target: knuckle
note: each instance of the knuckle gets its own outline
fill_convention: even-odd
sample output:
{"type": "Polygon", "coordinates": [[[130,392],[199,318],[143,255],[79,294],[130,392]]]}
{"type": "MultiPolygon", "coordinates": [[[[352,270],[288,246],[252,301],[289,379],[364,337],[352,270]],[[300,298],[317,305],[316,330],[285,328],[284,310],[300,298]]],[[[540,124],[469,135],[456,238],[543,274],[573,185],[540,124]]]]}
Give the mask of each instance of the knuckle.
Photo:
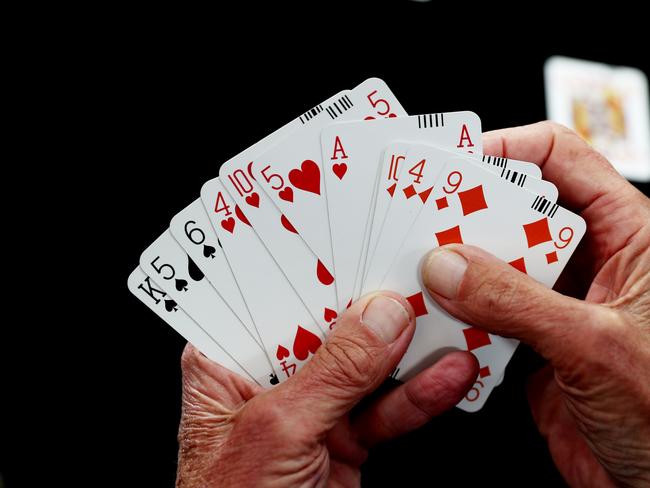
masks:
{"type": "Polygon", "coordinates": [[[377,375],[376,367],[379,357],[378,349],[366,343],[361,338],[343,336],[333,336],[329,342],[322,349],[321,359],[322,381],[331,382],[343,387],[358,388],[374,381],[377,375]]]}
{"type": "Polygon", "coordinates": [[[198,363],[199,357],[199,353],[197,349],[189,343],[185,347],[182,353],[181,358],[181,371],[185,374],[195,369],[198,363]]]}
{"type": "Polygon", "coordinates": [[[505,312],[511,313],[516,307],[520,307],[527,301],[518,299],[521,292],[521,286],[520,281],[514,278],[511,273],[504,271],[500,271],[490,276],[487,274],[483,275],[475,285],[467,291],[463,301],[473,304],[473,308],[478,308],[487,316],[499,317],[505,312]]]}

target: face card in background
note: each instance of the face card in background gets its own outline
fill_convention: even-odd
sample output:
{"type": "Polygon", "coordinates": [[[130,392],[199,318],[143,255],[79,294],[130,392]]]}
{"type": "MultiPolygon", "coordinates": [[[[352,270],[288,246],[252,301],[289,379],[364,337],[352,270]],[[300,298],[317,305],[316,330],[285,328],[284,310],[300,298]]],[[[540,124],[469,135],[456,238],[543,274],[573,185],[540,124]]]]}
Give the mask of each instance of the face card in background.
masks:
{"type": "Polygon", "coordinates": [[[162,289],[192,318],[200,325],[221,348],[225,350],[261,385],[268,386],[277,382],[277,378],[273,373],[267,357],[258,343],[210,284],[201,271],[167,230],[144,251],[140,258],[140,266],[145,273],[157,282],[162,289]]]}
{"type": "Polygon", "coordinates": [[[303,129],[295,132],[281,142],[257,157],[253,160],[252,171],[255,179],[284,215],[290,220],[304,240],[329,270],[333,270],[331,244],[327,215],[327,204],[325,192],[320,135],[322,128],[334,121],[355,120],[402,116],[406,113],[388,87],[381,79],[371,78],[334,100],[303,129]]]}
{"type": "MultiPolygon", "coordinates": [[[[251,226],[247,216],[232,198],[218,178],[207,183],[202,190],[202,199],[214,229],[223,247],[224,252],[234,274],[237,278],[242,294],[250,312],[265,349],[281,381],[288,379],[314,354],[324,338],[324,333],[319,328],[312,316],[251,226]]],[[[335,320],[336,312],[332,309],[332,317],[327,317],[331,323],[335,320]]]]}
{"type": "MultiPolygon", "coordinates": [[[[557,199],[557,188],[552,183],[534,178],[512,168],[534,164],[522,162],[509,168],[482,164],[476,155],[461,154],[429,145],[417,144],[406,145],[402,143],[396,148],[407,149],[406,157],[401,160],[401,167],[397,168],[398,180],[392,184],[393,194],[375,248],[368,261],[366,275],[363,282],[362,294],[375,290],[381,283],[417,215],[431,193],[437,177],[449,158],[461,158],[481,168],[492,172],[514,185],[530,190],[534,194],[543,196],[554,204],[557,199]]],[[[390,150],[383,159],[398,160],[390,150]]],[[[382,197],[387,197],[382,191],[382,197]]]]}
{"type": "Polygon", "coordinates": [[[168,294],[164,291],[138,266],[131,274],[128,279],[128,288],[135,296],[169,325],[207,357],[233,372],[248,379],[255,381],[233,358],[215,342],[211,338],[193,319],[186,314],[168,294]]]}
{"type": "Polygon", "coordinates": [[[242,296],[238,285],[223,252],[221,244],[216,235],[200,199],[198,199],[174,216],[170,224],[170,231],[176,240],[205,275],[208,280],[250,333],[261,346],[262,343],[242,296]]]}
{"type": "Polygon", "coordinates": [[[617,67],[595,62],[555,56],[548,59],[544,67],[545,87],[548,118],[570,127],[607,157],[620,173],[629,179],[637,181],[650,181],[650,120],[647,78],[641,70],[629,67],[617,67]]]}
{"type": "Polygon", "coordinates": [[[549,287],[553,285],[585,232],[585,223],[582,218],[541,197],[520,188],[460,157],[450,159],[440,174],[429,199],[419,215],[381,286],[404,293],[414,306],[419,321],[415,336],[399,367],[398,378],[408,379],[450,350],[463,349],[471,351],[478,359],[481,366],[479,378],[459,407],[468,412],[480,409],[501,376],[517,345],[517,341],[492,335],[457,321],[437,306],[420,283],[420,261],[431,248],[450,243],[463,243],[479,246],[549,287]]]}
{"type": "MultiPolygon", "coordinates": [[[[367,222],[370,217],[374,189],[382,152],[389,142],[396,139],[407,139],[450,147],[462,151],[482,152],[480,119],[473,112],[455,112],[376,120],[333,124],[322,131],[321,140],[329,219],[339,304],[344,307],[352,300],[362,257],[369,235],[367,222]]],[[[361,276],[359,276],[359,293],[361,276]]]]}

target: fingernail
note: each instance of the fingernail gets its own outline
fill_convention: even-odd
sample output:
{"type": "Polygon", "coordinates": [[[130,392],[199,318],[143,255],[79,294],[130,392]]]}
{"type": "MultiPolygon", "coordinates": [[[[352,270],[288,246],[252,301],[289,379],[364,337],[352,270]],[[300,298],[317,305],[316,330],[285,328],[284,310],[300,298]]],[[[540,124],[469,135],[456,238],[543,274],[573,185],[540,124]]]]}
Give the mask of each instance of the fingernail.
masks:
{"type": "Polygon", "coordinates": [[[425,261],[422,271],[423,282],[428,289],[448,299],[453,299],[456,297],[458,288],[468,265],[467,261],[461,254],[441,248],[437,248],[430,252],[425,261]]]}
{"type": "Polygon", "coordinates": [[[407,310],[403,307],[401,303],[394,299],[383,295],[378,295],[369,302],[362,314],[361,321],[388,344],[394,342],[409,323],[410,319],[407,310]]]}

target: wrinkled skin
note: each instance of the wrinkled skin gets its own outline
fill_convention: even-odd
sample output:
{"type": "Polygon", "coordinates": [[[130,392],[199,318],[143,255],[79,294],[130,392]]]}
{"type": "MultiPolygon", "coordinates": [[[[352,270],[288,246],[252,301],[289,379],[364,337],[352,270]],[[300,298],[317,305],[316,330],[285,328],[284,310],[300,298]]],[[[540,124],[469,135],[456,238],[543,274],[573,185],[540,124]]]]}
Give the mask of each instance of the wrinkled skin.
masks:
{"type": "MultiPolygon", "coordinates": [[[[460,254],[468,264],[453,296],[442,296],[424,277],[432,296],[452,314],[473,325],[527,342],[549,361],[547,366],[530,380],[529,395],[533,416],[560,472],[571,486],[650,486],[650,202],[615,172],[608,162],[567,129],[549,122],[485,134],[484,153],[540,163],[545,178],[558,186],[563,205],[581,214],[589,226],[585,237],[553,292],[479,249],[469,246],[445,246],[442,251],[460,254]]],[[[179,434],[180,445],[177,486],[359,486],[359,469],[372,445],[412,430],[457,403],[474,381],[478,367],[471,354],[454,352],[405,384],[372,401],[352,418],[348,413],[363,398],[373,391],[398,363],[412,337],[416,321],[409,303],[395,293],[381,292],[402,304],[410,317],[396,341],[386,343],[363,324],[364,311],[373,297],[364,297],[343,314],[336,329],[314,357],[298,374],[269,392],[209,361],[188,344],[183,356],[183,410],[179,434]]]]}
{"type": "Polygon", "coordinates": [[[581,215],[587,223],[587,233],[556,287],[557,292],[549,290],[479,249],[468,246],[445,246],[446,250],[461,254],[469,263],[454,297],[444,297],[431,290],[432,295],[447,311],[463,320],[495,333],[517,338],[530,344],[550,362],[530,380],[529,395],[533,416],[559,470],[570,486],[650,486],[650,201],[616,173],[609,163],[569,129],[549,122],[485,133],[484,149],[487,154],[535,162],[541,165],[543,177],[558,186],[562,204],[581,215]]]}
{"type": "Polygon", "coordinates": [[[360,486],[360,466],[366,458],[368,449],[380,441],[392,438],[421,426],[433,417],[455,405],[464,395],[476,378],[478,367],[474,356],[463,352],[452,353],[408,382],[375,399],[352,419],[349,415],[350,409],[381,384],[405,352],[414,332],[415,318],[412,309],[405,299],[395,294],[383,292],[404,307],[407,324],[397,340],[388,346],[362,323],[362,314],[372,296],[362,298],[343,314],[327,341],[301,371],[272,390],[266,390],[210,361],[189,344],[183,355],[183,409],[179,435],[180,448],[177,481],[178,487],[239,486],[360,486]]]}

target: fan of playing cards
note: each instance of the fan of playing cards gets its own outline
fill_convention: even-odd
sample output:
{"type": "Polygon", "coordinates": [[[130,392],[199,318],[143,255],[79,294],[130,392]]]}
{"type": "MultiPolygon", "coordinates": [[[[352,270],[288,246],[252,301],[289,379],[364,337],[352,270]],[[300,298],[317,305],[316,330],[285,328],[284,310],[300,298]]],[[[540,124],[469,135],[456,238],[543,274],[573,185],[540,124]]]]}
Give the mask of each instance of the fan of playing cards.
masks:
{"type": "Polygon", "coordinates": [[[481,247],[551,288],[587,229],[582,218],[555,204],[558,194],[554,185],[541,179],[541,171],[535,164],[482,155],[481,120],[471,111],[408,116],[384,81],[372,77],[351,90],[339,92],[220,166],[219,176],[203,184],[200,197],[174,216],[169,227],[141,254],[140,265],[129,277],[129,289],[209,358],[263,386],[272,386],[294,375],[319,348],[342,311],[363,294],[379,289],[391,289],[407,297],[418,316],[415,337],[392,377],[407,380],[452,349],[469,350],[477,357],[482,369],[473,387],[458,407],[467,411],[479,410],[500,380],[517,344],[515,340],[494,336],[453,319],[435,304],[419,282],[419,265],[427,250],[450,243],[466,243],[481,247]]]}

